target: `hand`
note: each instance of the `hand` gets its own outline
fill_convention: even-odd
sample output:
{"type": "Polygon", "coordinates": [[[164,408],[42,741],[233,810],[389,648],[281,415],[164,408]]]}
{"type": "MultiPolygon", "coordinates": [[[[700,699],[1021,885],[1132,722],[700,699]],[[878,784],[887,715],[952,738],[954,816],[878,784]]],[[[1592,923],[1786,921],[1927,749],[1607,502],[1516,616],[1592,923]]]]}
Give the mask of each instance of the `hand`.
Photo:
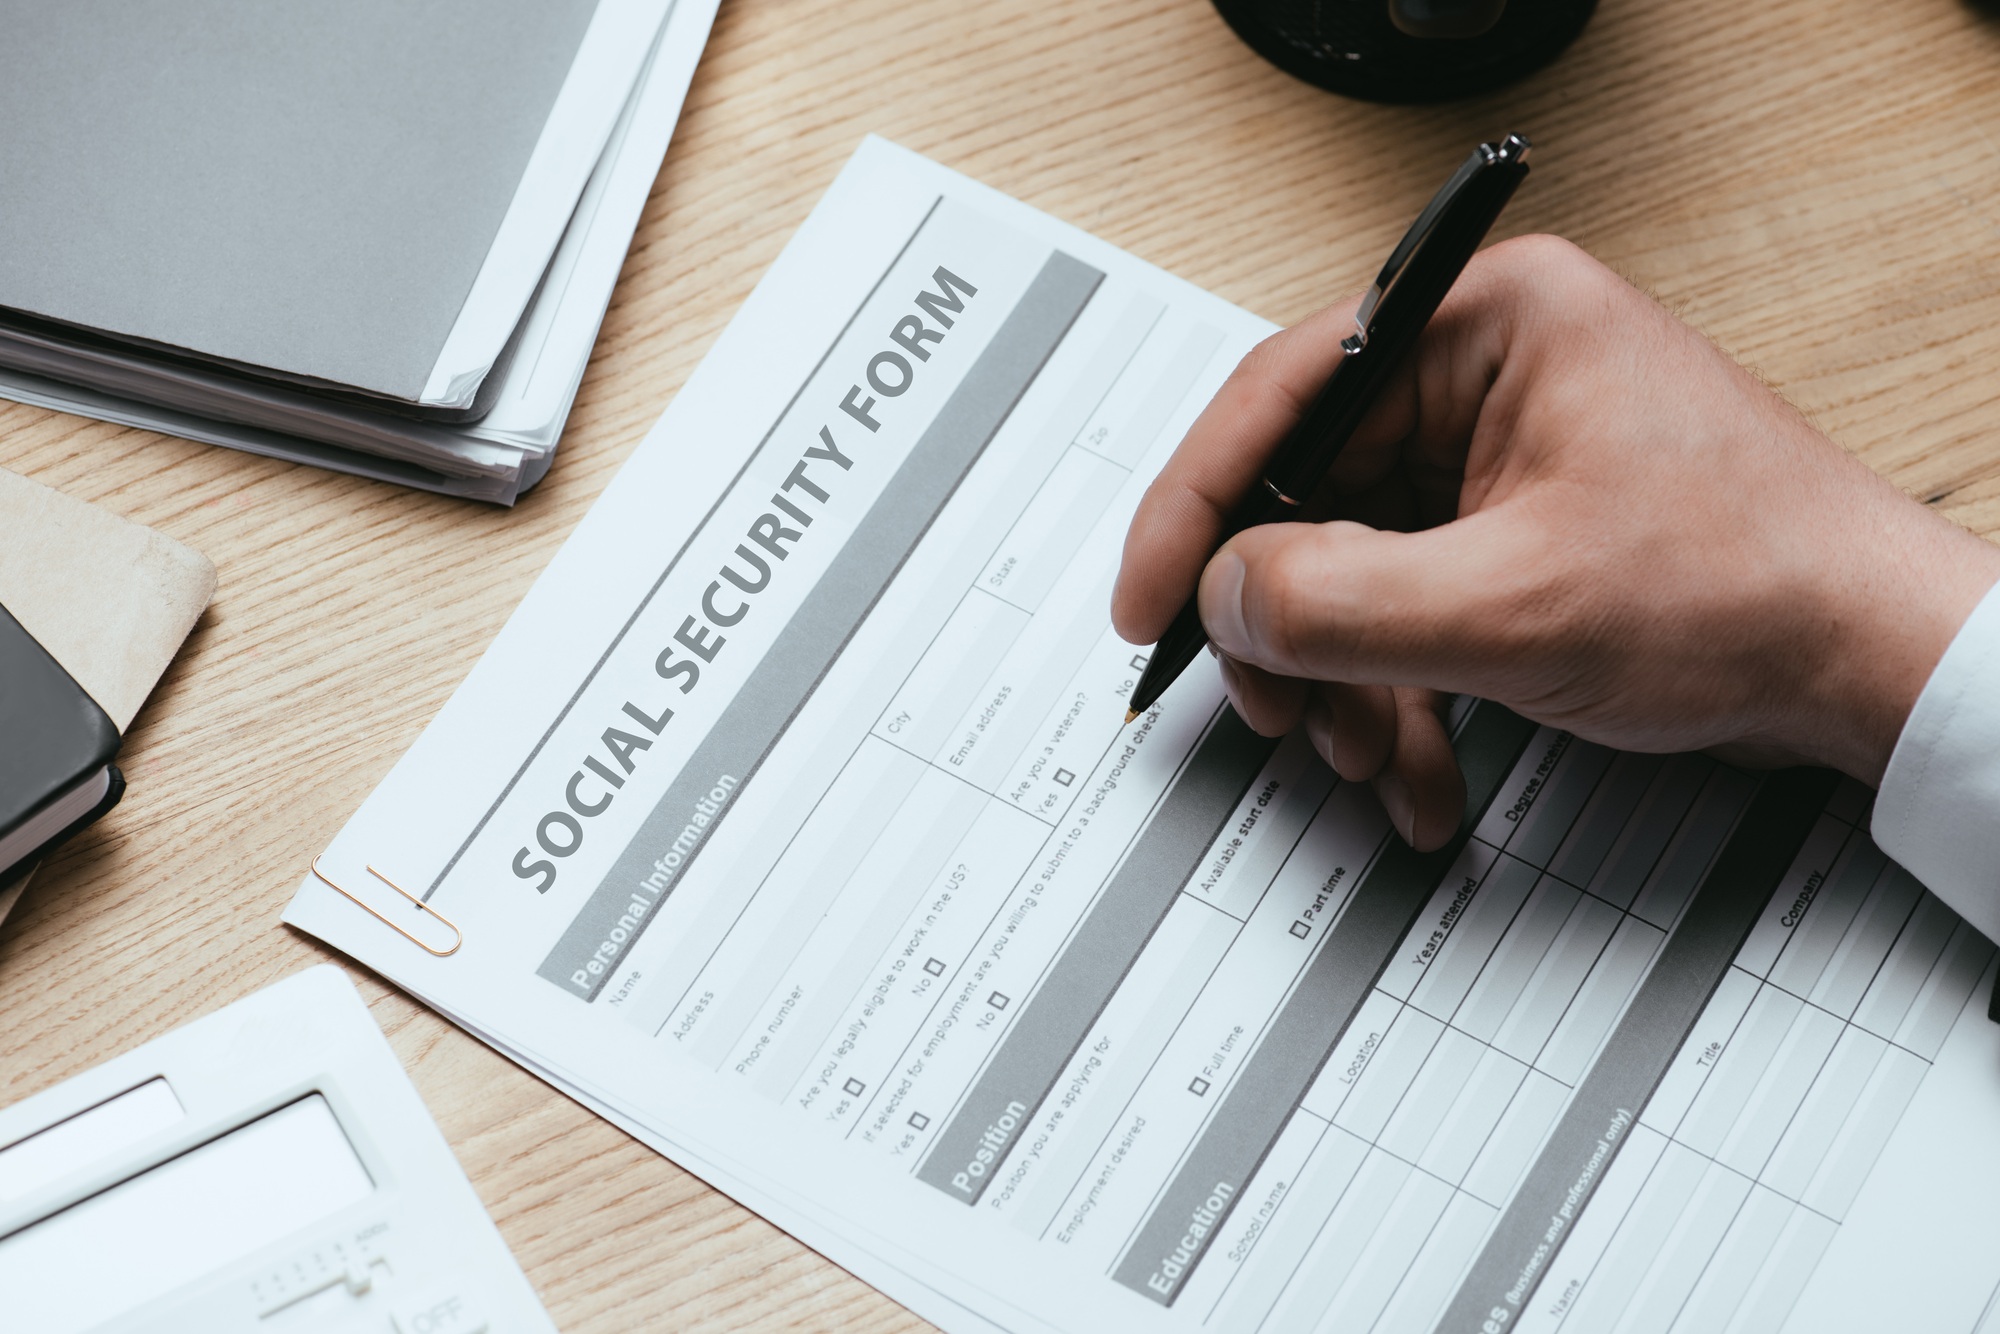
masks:
{"type": "Polygon", "coordinates": [[[1751,374],[1585,253],[1554,238],[1528,236],[1476,256],[1311,503],[1330,522],[1275,524],[1241,533],[1208,558],[1229,512],[1335,364],[1356,303],[1343,302],[1259,344],[1224,385],[1142,500],[1127,538],[1112,620],[1128,641],[1152,643],[1199,582],[1199,606],[1236,709],[1259,732],[1277,736],[1303,722],[1315,747],[1344,778],[1372,779],[1399,832],[1420,849],[1446,843],[1462,817],[1463,786],[1437,711],[1443,692],[1472,693],[1605,745],[1656,752],[1704,749],[1746,764],[1821,763],[1877,784],[1916,697],[1961,624],[2000,575],[2000,551],[1915,503],[1830,441],[1751,374]]]}

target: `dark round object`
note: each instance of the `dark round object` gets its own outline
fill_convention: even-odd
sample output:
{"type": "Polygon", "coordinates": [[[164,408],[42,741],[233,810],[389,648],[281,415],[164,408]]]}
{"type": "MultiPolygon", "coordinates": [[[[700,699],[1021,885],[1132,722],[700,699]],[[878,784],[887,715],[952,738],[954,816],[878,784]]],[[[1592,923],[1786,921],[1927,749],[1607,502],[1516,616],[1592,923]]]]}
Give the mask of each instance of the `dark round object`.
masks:
{"type": "Polygon", "coordinates": [[[1506,8],[1506,0],[1388,0],[1388,11],[1392,24],[1400,31],[1417,38],[1469,38],[1483,35],[1496,25],[1506,8]]]}
{"type": "Polygon", "coordinates": [[[1577,37],[1594,11],[1596,0],[1510,0],[1490,30],[1471,38],[1418,38],[1399,30],[1391,20],[1387,0],[1213,0],[1218,11],[1243,40],[1266,59],[1296,77],[1342,95],[1386,103],[1438,103],[1475,95],[1517,80],[1550,62],[1577,37]]]}

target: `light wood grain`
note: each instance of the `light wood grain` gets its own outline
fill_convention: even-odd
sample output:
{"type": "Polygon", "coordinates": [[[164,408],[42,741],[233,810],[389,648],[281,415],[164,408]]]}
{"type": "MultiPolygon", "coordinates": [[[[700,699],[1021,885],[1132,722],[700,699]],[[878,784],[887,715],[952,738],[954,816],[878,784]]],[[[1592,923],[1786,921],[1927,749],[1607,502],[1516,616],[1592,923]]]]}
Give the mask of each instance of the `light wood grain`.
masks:
{"type": "MultiPolygon", "coordinates": [[[[1343,102],[1288,79],[1238,44],[1203,0],[998,0],[978,5],[897,0],[729,0],[643,219],[553,473],[510,513],[23,407],[0,404],[0,464],[161,529],[209,554],[221,571],[217,600],[127,739],[125,804],[45,866],[0,938],[0,1103],[10,1102],[328,955],[277,921],[298,877],[461,680],[556,548],[686,377],[865,131],[880,131],[1282,323],[1362,283],[1445,168],[1474,141],[1518,128],[1535,137],[1539,165],[1504,226],[1569,235],[1645,286],[1778,386],[1835,437],[1906,490],[1988,536],[2000,530],[2000,23],[1960,0],[1609,0],[1568,57],[1520,87],[1451,107],[1397,110],[1343,102]]],[[[925,1328],[910,1315],[390,989],[351,969],[551,1314],[565,1331],[925,1328]]]]}

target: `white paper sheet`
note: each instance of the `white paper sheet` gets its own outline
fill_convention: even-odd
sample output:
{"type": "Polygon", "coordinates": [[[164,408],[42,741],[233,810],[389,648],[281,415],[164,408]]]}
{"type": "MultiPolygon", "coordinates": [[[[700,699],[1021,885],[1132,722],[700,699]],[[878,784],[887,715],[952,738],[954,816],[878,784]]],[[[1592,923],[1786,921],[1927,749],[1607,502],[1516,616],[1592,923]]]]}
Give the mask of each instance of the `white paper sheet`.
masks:
{"type": "Polygon", "coordinates": [[[428,375],[420,403],[469,408],[546,271],[613,129],[630,101],[659,33],[667,23],[672,0],[600,0],[490,248],[428,375]]]}
{"type": "Polygon", "coordinates": [[[325,871],[416,934],[459,951],[434,959],[312,879],[286,917],[375,967],[500,1049],[948,1329],[1553,1329],[1880,1328],[1837,1315],[1885,1292],[1930,1328],[1970,1328],[2000,1279],[2000,1253],[1966,1203],[2000,1168],[1954,1196],[1880,1186],[1877,1159],[1916,1148],[1904,1124],[2000,1125],[1983,1005],[1992,950],[1866,842],[1866,793],[1822,775],[1749,776],[1701,757],[1619,756],[1466,699],[1451,716],[1475,818],[1454,848],[1422,858],[1397,843],[1367,789],[1337,782],[1300,739],[1258,739],[1230,715],[1206,664],[1130,728],[1119,721],[1143,656],[1110,633],[1105,604],[1132,506],[1195,414],[1268,325],[1065,225],[877,139],[862,148],[454,697],[327,851],[325,871]],[[1896,1277],[1828,1258],[1884,1230],[1905,1240],[1896,1277]],[[1931,1235],[1978,1238],[1992,1260],[1937,1262],[1931,1235]],[[399,903],[368,866],[426,897],[440,918],[399,903]]]}

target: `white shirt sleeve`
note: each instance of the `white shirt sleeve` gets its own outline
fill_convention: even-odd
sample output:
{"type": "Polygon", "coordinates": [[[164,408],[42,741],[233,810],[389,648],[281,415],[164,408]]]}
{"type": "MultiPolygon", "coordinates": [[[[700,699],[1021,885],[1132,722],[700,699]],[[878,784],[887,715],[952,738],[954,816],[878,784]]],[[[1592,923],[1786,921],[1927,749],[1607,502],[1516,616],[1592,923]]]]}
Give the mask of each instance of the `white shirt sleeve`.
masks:
{"type": "Polygon", "coordinates": [[[1989,939],[2000,940],[2000,584],[1974,610],[1931,675],[1898,740],[1874,806],[1871,831],[1878,845],[1989,939]]]}

